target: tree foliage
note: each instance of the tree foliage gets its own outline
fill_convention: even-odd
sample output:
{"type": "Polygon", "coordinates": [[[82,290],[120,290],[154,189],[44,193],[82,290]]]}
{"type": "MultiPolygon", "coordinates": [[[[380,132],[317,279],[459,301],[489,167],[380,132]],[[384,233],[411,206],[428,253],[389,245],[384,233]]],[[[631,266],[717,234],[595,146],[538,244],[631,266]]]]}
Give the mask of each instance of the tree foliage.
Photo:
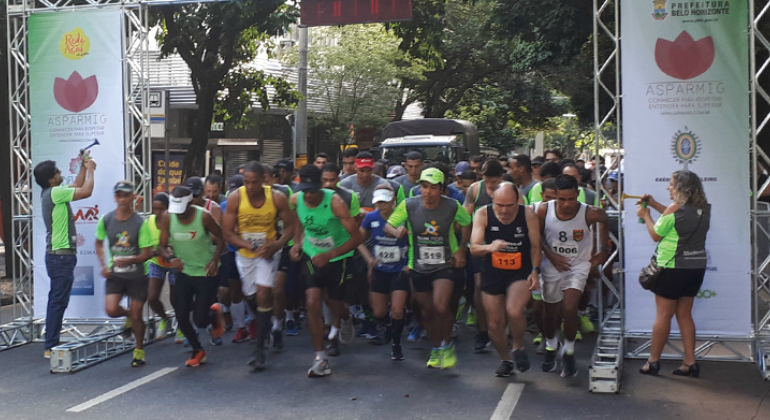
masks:
{"type": "Polygon", "coordinates": [[[271,37],[283,34],[298,17],[297,9],[282,0],[247,0],[234,2],[158,6],[155,18],[161,29],[158,36],[163,58],[178,52],[191,71],[191,81],[196,94],[197,113],[193,124],[192,140],[185,158],[184,175],[202,174],[208,141],[208,134],[213,117],[217,113],[239,125],[245,124],[246,116],[255,98],[266,111],[271,105],[290,106],[296,103],[299,97],[289,82],[284,79],[253,68],[251,64],[259,54],[272,52],[271,37]]]}

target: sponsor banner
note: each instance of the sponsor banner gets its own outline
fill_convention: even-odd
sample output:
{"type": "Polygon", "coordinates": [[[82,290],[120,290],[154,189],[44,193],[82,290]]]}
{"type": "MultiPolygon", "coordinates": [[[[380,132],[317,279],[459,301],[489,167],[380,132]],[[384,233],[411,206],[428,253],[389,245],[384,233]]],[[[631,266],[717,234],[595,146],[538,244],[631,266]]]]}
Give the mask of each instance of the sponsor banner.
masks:
{"type": "MultiPolygon", "coordinates": [[[[124,160],[124,137],[122,41],[122,15],[119,11],[89,11],[49,14],[33,14],[29,19],[30,90],[32,154],[33,165],[45,160],[55,160],[66,184],[73,184],[80,169],[80,150],[87,148],[97,164],[94,193],[91,198],[71,203],[77,232],[77,254],[78,260],[71,299],[65,318],[104,318],[104,279],[100,276],[99,263],[94,250],[96,225],[99,217],[115,207],[111,187],[125,177],[124,160]]],[[[34,220],[33,224],[35,275],[34,289],[35,317],[46,317],[47,297],[50,283],[45,265],[45,231],[40,202],[41,187],[33,185],[34,220]]]]}
{"type": "MultiPolygon", "coordinates": [[[[751,331],[750,227],[749,210],[749,69],[748,2],[718,1],[683,2],[660,0],[651,1],[627,0],[622,3],[622,39],[623,143],[626,153],[624,165],[624,188],[627,193],[637,195],[650,193],[662,204],[672,203],[666,188],[674,171],[688,169],[701,176],[707,197],[712,206],[711,225],[707,240],[708,266],[704,284],[694,303],[694,316],[699,334],[746,335],[751,331]]],[[[644,225],[637,222],[634,203],[628,200],[624,219],[627,278],[626,287],[626,327],[629,332],[650,332],[655,318],[655,295],[642,289],[636,280],[640,269],[648,263],[655,246],[644,225]]],[[[653,210],[653,219],[661,216],[653,210]]]]}

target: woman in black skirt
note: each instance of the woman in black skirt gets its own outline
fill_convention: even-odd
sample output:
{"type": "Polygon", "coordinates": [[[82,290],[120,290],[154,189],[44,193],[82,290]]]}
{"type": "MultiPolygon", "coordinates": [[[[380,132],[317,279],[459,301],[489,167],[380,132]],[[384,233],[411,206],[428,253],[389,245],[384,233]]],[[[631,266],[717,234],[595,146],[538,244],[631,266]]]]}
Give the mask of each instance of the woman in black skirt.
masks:
{"type": "Polygon", "coordinates": [[[647,362],[639,371],[644,374],[657,375],[660,369],[659,359],[669,336],[672,316],[676,316],[682,338],[685,356],[682,364],[673,374],[683,376],[699,377],[700,367],[695,361],[695,326],[691,315],[694,299],[703,283],[707,262],[705,243],[710,221],[710,205],[707,201],[700,178],[693,172],[684,170],[674,172],[667,190],[673,203],[667,206],[659,203],[648,193],[639,203],[646,202],[648,207],[638,205],[637,216],[643,220],[652,239],[657,242],[657,263],[662,269],[661,275],[652,290],[655,294],[657,311],[656,318],[653,327],[650,356],[647,362]],[[656,222],[651,218],[650,207],[662,214],[656,222]]]}

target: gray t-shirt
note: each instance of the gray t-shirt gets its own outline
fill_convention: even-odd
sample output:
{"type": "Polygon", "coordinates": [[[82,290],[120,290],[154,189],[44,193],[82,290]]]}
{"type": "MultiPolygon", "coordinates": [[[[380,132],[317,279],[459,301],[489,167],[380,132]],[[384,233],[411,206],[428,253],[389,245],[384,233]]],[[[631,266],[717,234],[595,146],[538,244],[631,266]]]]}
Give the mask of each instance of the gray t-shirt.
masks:
{"type": "Polygon", "coordinates": [[[144,277],[145,271],[142,264],[136,264],[124,267],[117,267],[113,265],[113,261],[122,257],[132,257],[141,254],[141,248],[152,246],[152,240],[150,232],[145,226],[145,220],[135,212],[129,219],[122,221],[118,220],[116,212],[112,211],[101,218],[97,226],[96,239],[101,241],[108,240],[110,256],[110,265],[113,277],[121,279],[134,279],[144,277]]]}
{"type": "Polygon", "coordinates": [[[410,194],[413,188],[420,184],[417,182],[412,182],[409,178],[408,174],[399,176],[393,179],[393,181],[403,186],[403,191],[406,199],[412,197],[410,194]]]}
{"type": "Polygon", "coordinates": [[[526,197],[528,201],[529,199],[529,193],[535,185],[537,185],[538,181],[534,179],[532,179],[530,183],[528,185],[522,186],[519,190],[520,194],[524,197],[526,197]]]}
{"type": "Polygon", "coordinates": [[[361,186],[357,181],[357,175],[352,175],[341,181],[339,185],[344,188],[346,188],[355,192],[358,198],[360,207],[368,211],[373,211],[375,206],[372,201],[374,189],[381,184],[387,184],[388,181],[376,175],[373,175],[373,181],[369,186],[365,187],[361,186]]]}

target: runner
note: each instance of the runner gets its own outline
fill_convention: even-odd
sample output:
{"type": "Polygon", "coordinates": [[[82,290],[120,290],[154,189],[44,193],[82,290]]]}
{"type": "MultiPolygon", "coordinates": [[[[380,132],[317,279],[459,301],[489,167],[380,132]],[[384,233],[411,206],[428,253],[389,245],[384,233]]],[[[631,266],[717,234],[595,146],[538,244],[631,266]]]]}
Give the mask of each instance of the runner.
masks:
{"type": "Polygon", "coordinates": [[[202,329],[212,325],[211,336],[212,342],[220,340],[224,332],[224,321],[219,306],[214,303],[218,285],[217,275],[220,256],[224,247],[221,227],[215,218],[202,208],[192,205],[193,197],[192,191],[185,187],[176,187],[171,193],[169,211],[162,216],[160,227],[161,231],[159,250],[162,257],[168,260],[177,273],[177,281],[173,298],[176,302],[178,327],[183,333],[192,347],[192,355],[184,364],[188,367],[196,367],[206,362],[206,354],[190,319],[191,313],[194,324],[202,329]],[[173,247],[173,255],[168,250],[169,244],[173,247]],[[212,245],[212,239],[217,239],[217,246],[212,245]]]}
{"type": "Polygon", "coordinates": [[[292,188],[292,190],[296,190],[296,182],[294,181],[295,175],[295,169],[294,162],[290,159],[282,159],[277,162],[275,166],[278,170],[279,184],[288,186],[292,188]]]}
{"type": "Polygon", "coordinates": [[[342,172],[340,175],[340,179],[344,179],[348,177],[357,173],[356,164],[356,159],[359,152],[357,147],[348,147],[343,151],[342,156],[342,172]]]}
{"type": "Polygon", "coordinates": [[[386,330],[385,336],[380,344],[386,344],[391,337],[393,341],[391,353],[391,360],[400,361],[404,359],[401,347],[401,338],[404,326],[404,310],[409,292],[409,275],[407,267],[407,242],[405,238],[398,239],[385,235],[384,228],[396,205],[396,198],[394,189],[387,185],[380,185],[375,189],[373,201],[376,207],[375,211],[366,215],[361,228],[361,235],[365,241],[371,235],[372,240],[370,246],[361,245],[359,248],[367,263],[370,271],[369,275],[371,283],[371,300],[375,317],[377,321],[377,331],[386,330]],[[392,323],[387,323],[388,307],[390,300],[392,323]]]}
{"type": "Polygon", "coordinates": [[[530,205],[533,201],[531,195],[532,189],[539,183],[533,176],[532,162],[528,156],[524,155],[518,155],[509,159],[510,171],[515,183],[524,199],[525,204],[530,205]]]}
{"type": "Polygon", "coordinates": [[[401,201],[406,198],[412,197],[411,192],[414,187],[418,186],[421,173],[423,169],[424,161],[421,152],[417,151],[407,152],[405,156],[404,168],[407,174],[394,178],[394,181],[401,184],[401,188],[397,191],[397,198],[401,201]]]}
{"type": "MultiPolygon", "coordinates": [[[[533,303],[531,316],[538,329],[538,334],[533,340],[533,344],[538,346],[535,351],[536,354],[545,354],[546,350],[546,346],[543,340],[544,331],[544,305],[542,299],[542,273],[540,276],[540,288],[532,292],[533,303]]],[[[555,179],[551,178],[542,183],[542,195],[543,201],[539,201],[531,204],[530,206],[536,215],[542,203],[551,201],[556,199],[556,183],[555,179]]],[[[580,342],[580,330],[576,334],[576,340],[580,342]]]]}
{"type": "MultiPolygon", "coordinates": [[[[238,252],[238,248],[227,242],[225,250],[221,258],[221,264],[219,272],[219,301],[228,308],[229,306],[233,324],[236,329],[236,333],[232,339],[232,343],[242,343],[250,340],[256,340],[257,336],[256,327],[256,320],[252,319],[248,326],[248,331],[246,324],[246,316],[247,310],[244,304],[241,277],[236,261],[236,255],[238,252]]],[[[228,197],[243,186],[243,174],[238,174],[231,177],[229,183],[228,197]]],[[[224,215],[227,207],[227,200],[221,204],[221,209],[224,215]]]]}
{"type": "Polygon", "coordinates": [[[306,286],[306,301],[308,312],[308,321],[316,354],[313,365],[308,372],[308,377],[317,377],[329,375],[331,371],[324,346],[322,309],[323,291],[328,294],[330,311],[343,319],[342,331],[352,324],[352,320],[347,312],[343,302],[345,295],[346,259],[352,256],[353,249],[361,243],[358,227],[349,210],[341,198],[332,191],[321,189],[321,170],[312,165],[304,165],[300,171],[299,193],[292,195],[290,205],[296,209],[298,218],[303,228],[295,230],[295,243],[291,250],[291,256],[294,261],[300,261],[306,286]]]}
{"type": "Polygon", "coordinates": [[[479,156],[472,156],[469,161],[469,167],[476,175],[478,181],[482,179],[483,171],[483,167],[485,160],[483,156],[477,155],[479,156]]]}
{"type": "Polygon", "coordinates": [[[542,182],[546,181],[546,180],[555,178],[561,174],[561,168],[559,164],[552,162],[546,162],[540,167],[539,174],[539,180],[540,182],[534,185],[528,194],[530,202],[534,202],[543,201],[542,196],[542,182]]]}
{"type": "Polygon", "coordinates": [[[463,281],[463,269],[466,263],[467,244],[469,239],[471,218],[465,209],[457,202],[441,195],[445,184],[444,174],[436,168],[429,168],[422,172],[420,179],[421,196],[407,199],[400,204],[389,218],[384,232],[399,239],[409,234],[409,267],[411,271],[411,278],[417,301],[421,309],[423,322],[428,331],[433,347],[427,366],[431,368],[452,368],[458,363],[451,335],[454,322],[454,314],[451,308],[451,303],[457,282],[463,281]],[[455,229],[455,223],[464,226],[461,243],[458,245],[455,229]]]}
{"type": "Polygon", "coordinates": [[[529,207],[519,204],[518,189],[510,184],[501,184],[493,194],[493,205],[483,207],[477,210],[475,215],[471,240],[471,252],[474,257],[483,257],[481,288],[484,306],[487,314],[491,339],[502,360],[501,366],[496,370],[496,376],[507,377],[513,374],[514,366],[521,372],[528,370],[530,366],[524,343],[524,335],[526,331],[526,321],[524,310],[530,299],[531,292],[539,288],[540,265],[542,257],[540,247],[540,234],[537,216],[529,207]],[[513,361],[510,357],[506,332],[506,318],[513,340],[513,361]]]}
{"type": "Polygon", "coordinates": [[[357,196],[361,208],[367,212],[374,211],[374,205],[372,201],[374,189],[381,184],[389,184],[388,180],[373,174],[373,169],[375,161],[371,153],[367,152],[360,152],[355,161],[357,173],[347,177],[339,182],[340,186],[348,189],[354,192],[357,196]]]}
{"type": "MultiPolygon", "coordinates": [[[[579,186],[578,202],[596,206],[598,205],[597,194],[593,191],[589,189],[579,186]]],[[[573,176],[579,183],[582,181],[582,177],[578,168],[574,163],[568,163],[563,165],[562,169],[562,173],[568,175],[573,176]]]]}
{"type": "MultiPolygon", "coordinates": [[[[243,175],[244,185],[228,197],[223,224],[223,231],[226,241],[239,249],[236,260],[242,283],[242,288],[245,300],[256,317],[257,325],[257,343],[248,364],[255,370],[264,370],[266,359],[265,352],[267,339],[271,333],[271,317],[273,313],[273,289],[281,251],[294,233],[294,224],[293,213],[289,210],[287,197],[279,191],[273,191],[272,187],[263,185],[265,169],[261,163],[252,161],[246,164],[243,175]],[[283,232],[279,239],[275,226],[279,220],[283,222],[283,232]]],[[[272,330],[278,333],[273,335],[275,349],[280,351],[283,347],[282,341],[283,317],[272,319],[272,330]]]]}
{"type": "Polygon", "coordinates": [[[320,169],[322,169],[324,165],[328,163],[329,159],[327,154],[322,152],[316,155],[313,164],[320,169]]]}
{"type": "Polygon", "coordinates": [[[95,249],[101,268],[101,274],[106,279],[105,294],[105,308],[108,315],[113,318],[125,317],[124,329],[133,331],[136,344],[133,354],[132,367],[139,367],[145,365],[145,353],[143,345],[145,326],[142,315],[142,309],[148,293],[147,261],[152,257],[152,237],[144,219],[133,211],[135,197],[134,186],[127,181],[120,181],[114,186],[115,199],[118,208],[101,217],[97,225],[95,249]],[[104,242],[107,238],[109,245],[109,260],[105,262],[104,242]],[[120,301],[126,296],[130,299],[129,310],[121,306],[120,301]]]}
{"type": "Polygon", "coordinates": [[[226,199],[225,195],[222,193],[224,184],[222,176],[213,174],[206,176],[204,184],[204,198],[211,200],[219,204],[223,203],[226,199]]]}
{"type": "Polygon", "coordinates": [[[556,330],[559,323],[560,313],[564,320],[564,330],[565,342],[562,349],[563,359],[562,377],[571,377],[577,374],[574,353],[575,338],[578,327],[578,303],[586,284],[591,267],[605,262],[611,249],[602,248],[598,253],[591,255],[593,247],[593,226],[598,224],[601,243],[606,244],[608,240],[607,216],[603,209],[577,202],[578,190],[577,179],[567,175],[559,175],[556,179],[557,199],[540,206],[537,213],[539,218],[544,245],[543,249],[546,259],[543,265],[543,300],[545,304],[544,324],[546,340],[546,353],[542,368],[544,372],[553,372],[557,368],[556,359],[559,342],[556,336],[556,330]]]}
{"type": "MultiPolygon", "coordinates": [[[[173,297],[176,278],[176,272],[171,267],[170,263],[159,256],[158,248],[160,241],[160,222],[164,213],[168,210],[169,204],[169,198],[167,193],[159,192],[153,198],[152,208],[153,214],[147,219],[148,226],[153,242],[152,246],[154,251],[153,256],[149,263],[149,277],[148,302],[150,307],[161,319],[156,336],[156,340],[162,340],[171,328],[171,322],[167,314],[164,306],[160,299],[161,292],[167,277],[169,282],[169,294],[173,297]]],[[[177,330],[177,340],[180,344],[184,338],[180,330],[177,330]]],[[[172,298],[170,304],[174,307],[174,301],[172,298]]]]}

